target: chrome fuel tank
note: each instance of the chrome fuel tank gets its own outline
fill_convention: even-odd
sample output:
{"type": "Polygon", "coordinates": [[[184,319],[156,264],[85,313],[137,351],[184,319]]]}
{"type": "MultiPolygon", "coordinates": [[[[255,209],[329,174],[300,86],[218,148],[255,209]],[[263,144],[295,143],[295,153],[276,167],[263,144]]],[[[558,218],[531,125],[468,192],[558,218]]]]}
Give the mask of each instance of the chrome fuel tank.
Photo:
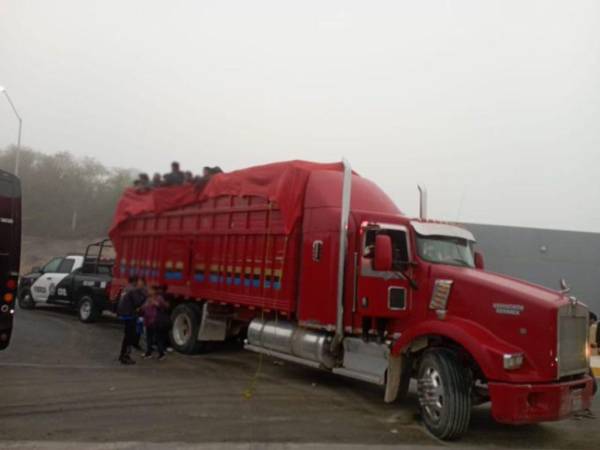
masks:
{"type": "Polygon", "coordinates": [[[284,321],[266,321],[259,319],[254,319],[249,326],[247,335],[248,343],[254,346],[263,348],[290,355],[303,359],[319,363],[326,368],[333,368],[335,365],[335,359],[329,350],[331,339],[331,335],[324,332],[315,331],[302,328],[290,322],[284,321]]]}

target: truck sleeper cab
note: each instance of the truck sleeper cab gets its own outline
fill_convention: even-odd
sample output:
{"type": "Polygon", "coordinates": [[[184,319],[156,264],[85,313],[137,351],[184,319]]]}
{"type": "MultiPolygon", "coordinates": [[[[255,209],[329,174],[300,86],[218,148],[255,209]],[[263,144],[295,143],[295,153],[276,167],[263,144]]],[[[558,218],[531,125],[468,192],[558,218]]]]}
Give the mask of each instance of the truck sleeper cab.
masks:
{"type": "Polygon", "coordinates": [[[592,381],[588,374],[587,331],[588,309],[564,294],[483,270],[482,257],[474,252],[473,234],[457,226],[406,217],[376,185],[341,166],[288,161],[216,176],[202,193],[194,193],[188,188],[162,188],[147,194],[126,193],[119,206],[111,234],[118,255],[111,297],[116,298],[130,275],[144,275],[150,284],[165,284],[172,309],[174,348],[187,353],[207,348],[208,343],[246,332],[245,348],[382,386],[384,401],[391,402],[406,395],[410,379],[416,377],[423,422],[430,431],[441,439],[456,439],[468,429],[471,405],[491,400],[495,420],[515,424],[559,419],[591,405],[592,381]],[[146,205],[163,205],[161,209],[138,212],[146,205]]]}

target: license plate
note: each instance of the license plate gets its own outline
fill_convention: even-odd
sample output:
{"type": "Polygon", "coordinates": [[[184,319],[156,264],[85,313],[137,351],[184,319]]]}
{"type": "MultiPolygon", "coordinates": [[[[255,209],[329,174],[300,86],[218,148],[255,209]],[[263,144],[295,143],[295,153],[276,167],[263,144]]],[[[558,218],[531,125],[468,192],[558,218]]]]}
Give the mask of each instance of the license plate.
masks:
{"type": "Polygon", "coordinates": [[[571,394],[571,411],[574,412],[581,411],[583,408],[583,389],[576,389],[578,390],[573,390],[571,394]]]}

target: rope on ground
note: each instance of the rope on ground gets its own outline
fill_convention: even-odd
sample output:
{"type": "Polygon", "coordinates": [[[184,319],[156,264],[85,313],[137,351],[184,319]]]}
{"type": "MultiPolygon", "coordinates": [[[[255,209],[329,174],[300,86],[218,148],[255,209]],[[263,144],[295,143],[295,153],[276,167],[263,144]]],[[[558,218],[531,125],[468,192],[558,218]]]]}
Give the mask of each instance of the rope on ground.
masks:
{"type": "MultiPolygon", "coordinates": [[[[248,386],[242,393],[244,400],[251,400],[255,393],[257,384],[262,368],[264,356],[264,353],[258,353],[258,363],[257,368],[250,380],[248,386]]],[[[267,227],[265,234],[265,252],[263,256],[263,266],[262,275],[264,279],[264,270],[266,266],[266,258],[268,254],[271,241],[269,238],[270,237],[271,219],[272,202],[269,202],[268,206],[267,227]]],[[[263,303],[261,309],[261,321],[264,321],[264,312],[266,305],[266,299],[263,292],[263,303]]]]}

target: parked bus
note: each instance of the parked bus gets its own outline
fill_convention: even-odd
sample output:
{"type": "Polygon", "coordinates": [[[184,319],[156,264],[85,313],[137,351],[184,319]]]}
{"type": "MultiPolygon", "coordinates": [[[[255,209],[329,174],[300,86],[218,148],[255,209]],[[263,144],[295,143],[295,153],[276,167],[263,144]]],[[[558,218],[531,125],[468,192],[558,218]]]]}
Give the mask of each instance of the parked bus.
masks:
{"type": "Polygon", "coordinates": [[[21,243],[21,191],[19,178],[0,169],[0,350],[4,349],[9,345],[13,324],[14,308],[19,271],[21,243]]]}

